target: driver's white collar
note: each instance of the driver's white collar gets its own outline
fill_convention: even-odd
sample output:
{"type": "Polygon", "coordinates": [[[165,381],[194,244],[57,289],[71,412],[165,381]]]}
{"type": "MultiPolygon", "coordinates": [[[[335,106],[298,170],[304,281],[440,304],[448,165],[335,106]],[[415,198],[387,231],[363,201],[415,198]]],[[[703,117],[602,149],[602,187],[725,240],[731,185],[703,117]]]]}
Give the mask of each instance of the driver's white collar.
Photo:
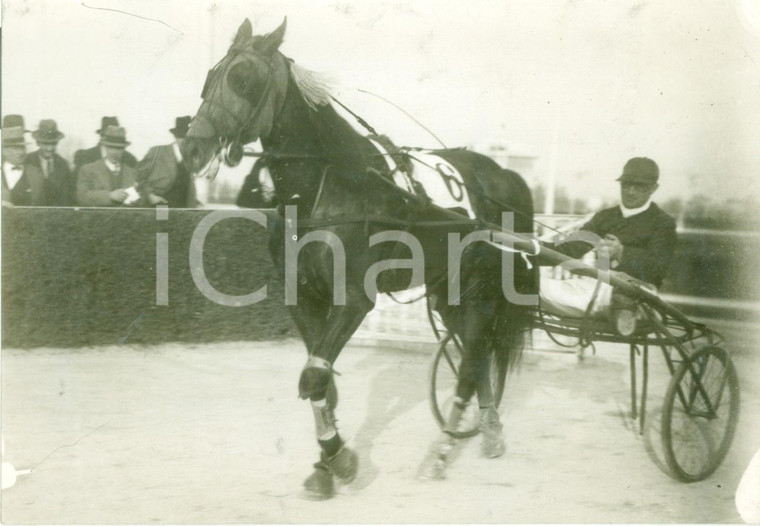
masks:
{"type": "Polygon", "coordinates": [[[652,202],[651,197],[645,204],[640,207],[636,208],[626,208],[621,202],[620,209],[623,216],[625,218],[631,217],[647,210],[650,206],[652,202]]]}

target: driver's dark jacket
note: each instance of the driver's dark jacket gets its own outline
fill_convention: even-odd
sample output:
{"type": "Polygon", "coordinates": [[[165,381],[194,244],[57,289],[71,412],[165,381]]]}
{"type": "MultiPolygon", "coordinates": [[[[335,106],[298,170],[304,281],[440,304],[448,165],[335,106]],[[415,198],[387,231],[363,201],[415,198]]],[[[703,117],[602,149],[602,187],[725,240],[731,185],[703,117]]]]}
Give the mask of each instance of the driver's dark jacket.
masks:
{"type": "MultiPolygon", "coordinates": [[[[676,227],[674,219],[659,208],[654,202],[648,209],[636,215],[624,218],[619,206],[602,210],[595,214],[580,230],[591,232],[602,238],[608,234],[617,236],[624,248],[621,259],[615,270],[624,272],[633,277],[655,285],[659,288],[669,268],[676,245],[676,227]]],[[[552,249],[574,258],[579,258],[595,247],[584,241],[574,241],[560,244],[556,239],[552,249]]]]}

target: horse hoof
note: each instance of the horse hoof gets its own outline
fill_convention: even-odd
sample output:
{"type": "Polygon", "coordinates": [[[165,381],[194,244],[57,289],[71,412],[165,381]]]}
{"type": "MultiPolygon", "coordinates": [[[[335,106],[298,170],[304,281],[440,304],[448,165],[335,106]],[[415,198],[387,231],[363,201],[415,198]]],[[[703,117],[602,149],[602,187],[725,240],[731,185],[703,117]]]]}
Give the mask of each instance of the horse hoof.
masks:
{"type": "Polygon", "coordinates": [[[481,455],[487,458],[496,458],[501,456],[506,452],[506,447],[503,435],[501,432],[492,433],[487,432],[483,434],[483,440],[481,443],[481,455]]]}
{"type": "Polygon", "coordinates": [[[482,434],[481,451],[482,456],[489,458],[496,458],[502,456],[505,452],[506,448],[503,431],[503,425],[499,420],[497,412],[490,407],[481,417],[480,429],[482,434]]]}
{"type": "Polygon", "coordinates": [[[334,475],[344,484],[348,484],[354,480],[357,474],[359,461],[358,456],[353,450],[343,447],[332,457],[324,462],[329,466],[334,475]]]}
{"type": "Polygon", "coordinates": [[[333,476],[328,467],[321,462],[314,465],[315,469],[313,473],[304,481],[304,491],[303,496],[310,500],[325,500],[333,497],[335,493],[335,489],[333,476]]]}
{"type": "Polygon", "coordinates": [[[418,479],[422,481],[439,480],[444,480],[446,477],[445,460],[438,457],[436,458],[428,458],[423,463],[418,474],[418,479]]]}

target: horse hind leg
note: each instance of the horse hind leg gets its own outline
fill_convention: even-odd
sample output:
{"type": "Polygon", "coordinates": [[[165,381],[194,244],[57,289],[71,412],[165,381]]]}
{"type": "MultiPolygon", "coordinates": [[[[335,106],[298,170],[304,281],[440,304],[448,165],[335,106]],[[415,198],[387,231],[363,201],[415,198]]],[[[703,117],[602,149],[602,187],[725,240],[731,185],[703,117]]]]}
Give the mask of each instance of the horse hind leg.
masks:
{"type": "MultiPolygon", "coordinates": [[[[444,309],[440,311],[445,325],[458,335],[461,341],[462,361],[459,369],[454,401],[449,412],[442,432],[432,445],[425,457],[418,473],[419,478],[426,479],[440,480],[445,478],[446,463],[457,442],[455,437],[460,428],[467,407],[478,386],[478,353],[489,344],[490,337],[489,326],[492,320],[478,312],[478,306],[471,304],[472,298],[455,310],[444,309]]],[[[471,286],[471,282],[464,287],[471,286]]]]}
{"type": "Polygon", "coordinates": [[[480,408],[480,429],[482,434],[481,453],[484,457],[495,458],[504,454],[506,449],[503,427],[497,409],[499,401],[495,396],[503,396],[504,383],[510,365],[516,362],[519,357],[523,347],[524,338],[523,329],[526,313],[518,306],[504,302],[501,306],[500,312],[495,325],[489,353],[481,364],[481,368],[478,378],[478,393],[480,408]],[[495,372],[497,380],[496,385],[500,386],[500,392],[494,393],[492,379],[495,372]]]}
{"type": "Polygon", "coordinates": [[[503,431],[494,402],[494,395],[491,385],[491,366],[490,361],[494,344],[494,324],[491,316],[483,314],[496,311],[492,309],[481,310],[479,306],[470,304],[464,308],[464,323],[461,338],[463,349],[463,357],[458,376],[455,401],[450,411],[442,434],[433,444],[424,461],[419,476],[424,479],[444,479],[446,463],[456,442],[453,436],[458,430],[472,396],[477,392],[480,411],[480,429],[483,433],[481,451],[484,456],[491,458],[502,455],[505,450],[503,431]]]}
{"type": "MultiPolygon", "coordinates": [[[[479,428],[482,434],[481,453],[485,458],[494,458],[503,455],[506,449],[502,425],[495,407],[493,390],[491,384],[491,365],[489,356],[477,355],[470,353],[460,369],[460,377],[457,388],[457,393],[446,421],[446,425],[438,439],[434,442],[423,462],[419,478],[437,480],[445,479],[447,461],[456,444],[455,434],[459,428],[472,395],[477,391],[480,414],[479,428]]],[[[479,345],[487,346],[486,342],[481,340],[479,345]]]]}
{"type": "Polygon", "coordinates": [[[496,357],[492,354],[482,360],[477,381],[477,389],[479,408],[479,428],[482,436],[480,449],[481,455],[487,458],[496,458],[502,456],[506,450],[506,446],[502,423],[500,421],[491,379],[492,366],[499,366],[491,363],[496,357]]]}
{"type": "Polygon", "coordinates": [[[506,444],[503,429],[503,425],[500,421],[499,415],[494,406],[490,406],[485,408],[480,407],[480,430],[482,435],[481,446],[481,455],[487,458],[496,458],[502,456],[506,450],[506,444]]]}

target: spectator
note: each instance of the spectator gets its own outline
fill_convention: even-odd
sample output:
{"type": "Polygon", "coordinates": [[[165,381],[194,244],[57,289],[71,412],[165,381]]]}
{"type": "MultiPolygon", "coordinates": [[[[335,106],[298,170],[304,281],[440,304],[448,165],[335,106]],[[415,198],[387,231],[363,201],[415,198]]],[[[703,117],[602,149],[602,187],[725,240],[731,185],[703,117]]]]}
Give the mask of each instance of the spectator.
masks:
{"type": "Polygon", "coordinates": [[[176,119],[174,128],[169,129],[176,139],[172,144],[152,147],[138,166],[138,187],[143,200],[147,204],[153,206],[160,204],[166,204],[171,208],[194,208],[198,206],[194,180],[182,161],[180,146],[187,133],[192,117],[184,116],[176,119]]]}
{"type": "Polygon", "coordinates": [[[107,127],[101,138],[101,144],[105,149],[106,157],[81,167],[77,182],[77,196],[79,204],[83,206],[98,206],[105,207],[112,206],[133,205],[137,203],[140,197],[135,188],[136,170],[122,162],[126,146],[130,144],[126,139],[125,128],[111,125],[107,127]]]}
{"type": "MultiPolygon", "coordinates": [[[[104,133],[109,126],[119,126],[118,118],[114,116],[103,116],[101,122],[101,128],[95,132],[101,136],[101,142],[92,148],[76,151],[74,157],[74,171],[77,175],[82,166],[95,162],[106,157],[105,149],[102,143],[102,138],[104,133]]],[[[130,167],[135,167],[137,163],[135,156],[125,150],[122,157],[122,163],[130,167]]]]}
{"type": "Polygon", "coordinates": [[[25,130],[23,117],[19,115],[6,115],[2,122],[2,206],[22,205],[31,205],[31,189],[24,175],[24,159],[26,155],[25,130]]]}
{"type": "Polygon", "coordinates": [[[40,122],[38,129],[31,134],[36,141],[39,149],[25,157],[24,175],[27,179],[31,188],[31,206],[73,206],[75,202],[75,183],[66,160],[56,153],[57,144],[65,135],[58,130],[56,121],[49,119],[45,119],[40,122]]]}
{"type": "Polygon", "coordinates": [[[246,177],[237,198],[236,203],[240,208],[276,208],[279,203],[275,195],[274,186],[269,170],[263,157],[260,157],[254,164],[250,172],[246,177]]]}
{"type": "MultiPolygon", "coordinates": [[[[612,274],[627,281],[635,280],[654,289],[661,285],[670,264],[676,245],[676,222],[650,199],[658,187],[659,167],[650,159],[641,157],[631,159],[626,163],[619,178],[621,201],[620,205],[597,212],[580,230],[594,234],[608,254],[610,265],[614,270],[612,274]]],[[[636,325],[636,302],[624,295],[615,293],[610,285],[591,278],[557,280],[541,278],[541,300],[548,309],[568,316],[582,316],[588,311],[610,315],[613,319],[619,332],[624,335],[632,335],[636,325]]],[[[593,248],[589,241],[573,241],[557,244],[556,250],[578,259],[593,248]]]]}

